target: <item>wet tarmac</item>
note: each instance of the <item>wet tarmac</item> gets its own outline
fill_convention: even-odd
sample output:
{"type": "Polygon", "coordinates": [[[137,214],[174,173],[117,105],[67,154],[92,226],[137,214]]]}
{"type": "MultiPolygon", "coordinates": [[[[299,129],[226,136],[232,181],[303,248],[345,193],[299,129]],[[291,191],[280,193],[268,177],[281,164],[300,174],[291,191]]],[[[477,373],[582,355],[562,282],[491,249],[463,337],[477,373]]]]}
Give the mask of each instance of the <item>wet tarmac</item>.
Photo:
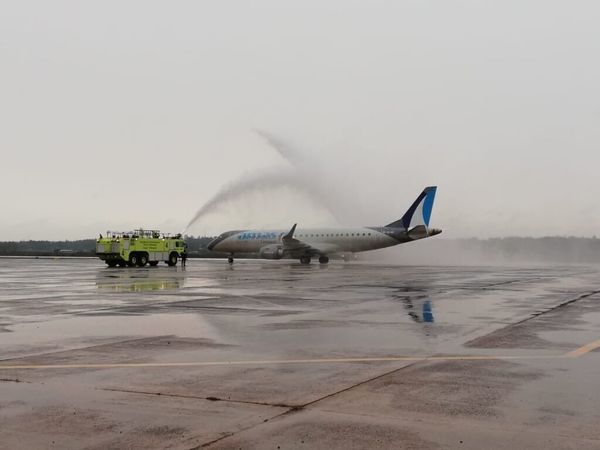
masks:
{"type": "Polygon", "coordinates": [[[190,260],[186,270],[170,267],[107,269],[96,259],[0,259],[0,448],[190,448],[297,449],[321,448],[498,449],[600,449],[600,267],[410,267],[355,262],[305,266],[289,261],[237,261],[232,268],[222,260],[190,260]]]}

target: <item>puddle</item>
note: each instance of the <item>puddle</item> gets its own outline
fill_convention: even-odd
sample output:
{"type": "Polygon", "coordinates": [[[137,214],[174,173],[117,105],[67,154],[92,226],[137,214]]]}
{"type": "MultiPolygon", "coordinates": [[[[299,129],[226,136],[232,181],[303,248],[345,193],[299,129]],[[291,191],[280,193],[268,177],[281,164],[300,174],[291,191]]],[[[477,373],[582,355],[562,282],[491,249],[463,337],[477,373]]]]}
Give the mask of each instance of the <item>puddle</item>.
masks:
{"type": "Polygon", "coordinates": [[[12,357],[18,351],[20,356],[25,356],[27,349],[38,349],[33,353],[39,353],[40,347],[51,348],[55,350],[63,350],[75,347],[79,348],[99,341],[106,342],[107,337],[114,341],[126,338],[149,337],[161,335],[171,335],[190,338],[203,338],[217,340],[217,330],[198,314],[161,314],[138,316],[106,316],[82,317],[82,316],[63,318],[41,322],[15,324],[9,327],[11,332],[2,334],[2,346],[0,350],[0,358],[12,357]]]}

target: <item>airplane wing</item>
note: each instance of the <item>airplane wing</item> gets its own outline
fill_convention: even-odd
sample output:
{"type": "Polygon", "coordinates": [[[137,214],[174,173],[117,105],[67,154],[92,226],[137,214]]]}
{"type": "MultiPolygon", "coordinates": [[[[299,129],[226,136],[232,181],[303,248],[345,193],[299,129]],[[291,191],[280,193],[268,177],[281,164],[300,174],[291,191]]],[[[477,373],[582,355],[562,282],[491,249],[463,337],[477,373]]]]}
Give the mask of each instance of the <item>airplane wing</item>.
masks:
{"type": "Polygon", "coordinates": [[[283,251],[291,256],[296,255],[321,255],[335,253],[337,250],[337,246],[332,244],[324,243],[314,244],[310,244],[297,239],[294,236],[297,225],[295,223],[288,233],[281,238],[281,241],[283,245],[283,251]]]}
{"type": "Polygon", "coordinates": [[[294,237],[295,229],[296,231],[297,224],[295,223],[288,233],[281,238],[284,250],[291,251],[296,250],[307,249],[311,247],[310,245],[299,240],[294,237]]]}

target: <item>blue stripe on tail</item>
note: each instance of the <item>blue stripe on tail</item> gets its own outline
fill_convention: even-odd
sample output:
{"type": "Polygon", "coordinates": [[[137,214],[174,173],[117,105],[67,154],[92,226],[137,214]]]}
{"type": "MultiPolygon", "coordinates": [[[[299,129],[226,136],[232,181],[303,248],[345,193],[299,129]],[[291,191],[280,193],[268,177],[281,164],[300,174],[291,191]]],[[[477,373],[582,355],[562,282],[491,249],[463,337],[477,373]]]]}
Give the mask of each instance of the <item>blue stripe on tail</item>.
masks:
{"type": "Polygon", "coordinates": [[[421,210],[424,217],[415,219],[422,219],[422,222],[428,227],[429,225],[437,188],[436,186],[431,186],[424,189],[422,193],[417,198],[401,219],[387,225],[385,227],[409,229],[411,222],[416,211],[419,210],[419,206],[422,204],[421,210]]]}
{"type": "Polygon", "coordinates": [[[430,187],[427,193],[425,199],[423,206],[423,218],[426,226],[429,226],[432,211],[436,193],[438,187],[430,187]]]}

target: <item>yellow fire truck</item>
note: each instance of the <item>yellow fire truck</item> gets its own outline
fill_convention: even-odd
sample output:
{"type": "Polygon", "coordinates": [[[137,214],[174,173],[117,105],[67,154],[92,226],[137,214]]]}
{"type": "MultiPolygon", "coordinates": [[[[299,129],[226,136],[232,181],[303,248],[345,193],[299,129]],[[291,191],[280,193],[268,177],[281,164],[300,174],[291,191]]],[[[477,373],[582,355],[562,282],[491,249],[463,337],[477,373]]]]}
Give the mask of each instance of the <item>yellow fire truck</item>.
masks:
{"type": "Polygon", "coordinates": [[[176,266],[178,259],[187,249],[180,233],[173,236],[154,230],[139,229],[129,232],[120,232],[108,231],[105,236],[100,235],[96,243],[96,255],[110,267],[138,266],[143,267],[147,265],[155,266],[162,261],[171,266],[176,266]]]}

